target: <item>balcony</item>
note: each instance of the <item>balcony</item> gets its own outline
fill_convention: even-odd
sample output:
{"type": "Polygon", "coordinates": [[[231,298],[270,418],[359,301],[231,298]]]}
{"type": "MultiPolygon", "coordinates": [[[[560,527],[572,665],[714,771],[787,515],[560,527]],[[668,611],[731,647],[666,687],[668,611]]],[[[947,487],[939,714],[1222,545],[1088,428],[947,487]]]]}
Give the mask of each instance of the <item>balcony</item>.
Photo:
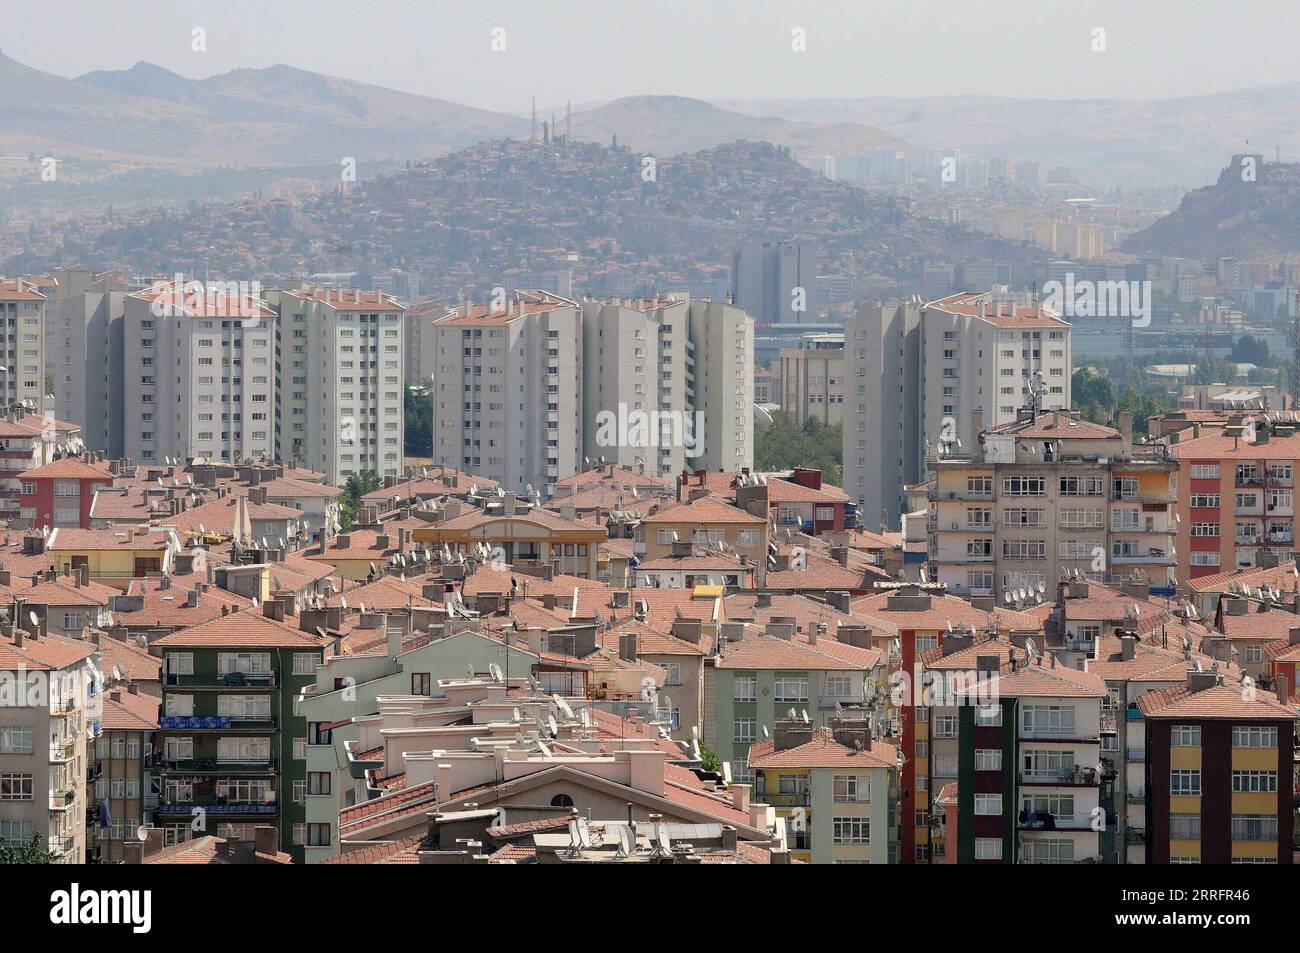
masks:
{"type": "Polygon", "coordinates": [[[49,805],[49,811],[65,811],[75,806],[77,792],[75,788],[60,785],[50,794],[49,805]]]}
{"type": "Polygon", "coordinates": [[[1098,782],[1098,775],[1095,768],[1086,768],[1076,765],[1071,768],[1064,768],[1053,771],[1021,772],[1019,777],[1021,784],[1032,785],[1065,786],[1096,786],[1098,782]]]}
{"type": "Polygon", "coordinates": [[[54,764],[59,764],[66,763],[74,759],[76,754],[76,746],[75,741],[71,741],[64,743],[56,743],[51,746],[49,758],[49,763],[54,764]]]}
{"type": "Polygon", "coordinates": [[[267,733],[277,730],[277,720],[275,716],[214,716],[165,716],[160,719],[160,730],[184,730],[205,731],[209,730],[254,732],[267,733]]]}
{"type": "Polygon", "coordinates": [[[1125,843],[1133,845],[1146,843],[1145,830],[1136,828],[1129,827],[1125,829],[1124,836],[1125,843]]]}
{"type": "Polygon", "coordinates": [[[757,802],[766,803],[774,807],[807,807],[810,803],[810,791],[791,794],[763,794],[756,797],[757,802]]]}
{"type": "Polygon", "coordinates": [[[1135,748],[1129,747],[1126,752],[1127,761],[1132,762],[1141,763],[1145,762],[1145,748],[1135,748]]]}
{"type": "Polygon", "coordinates": [[[62,858],[70,856],[75,852],[75,837],[66,837],[50,836],[47,845],[47,850],[58,858],[62,858]]]}
{"type": "Polygon", "coordinates": [[[231,801],[213,796],[189,801],[178,802],[162,801],[157,805],[156,814],[191,816],[195,808],[199,808],[209,814],[230,814],[273,815],[278,813],[278,805],[273,802],[249,802],[231,801]]]}
{"type": "Polygon", "coordinates": [[[1144,554],[1131,552],[1123,554],[1112,554],[1112,563],[1116,565],[1158,565],[1173,566],[1175,562],[1175,557],[1160,550],[1153,549],[1144,554]]]}
{"type": "Polygon", "coordinates": [[[1018,818],[1018,828],[1025,831],[1048,830],[1058,830],[1069,829],[1075,826],[1076,819],[1075,815],[1054,814],[1046,812],[1039,812],[1020,810],[1018,818]]]}
{"type": "Polygon", "coordinates": [[[1145,791],[1131,791],[1126,793],[1126,802],[1132,804],[1145,804],[1145,791]]]}
{"type": "Polygon", "coordinates": [[[263,761],[220,761],[214,758],[197,758],[186,760],[164,760],[160,762],[159,769],[162,774],[203,774],[246,775],[275,774],[278,767],[278,761],[274,758],[263,761]]]}
{"type": "Polygon", "coordinates": [[[163,677],[163,686],[180,688],[221,689],[276,688],[277,684],[275,673],[252,673],[233,672],[214,675],[205,673],[201,675],[165,673],[163,677]]]}

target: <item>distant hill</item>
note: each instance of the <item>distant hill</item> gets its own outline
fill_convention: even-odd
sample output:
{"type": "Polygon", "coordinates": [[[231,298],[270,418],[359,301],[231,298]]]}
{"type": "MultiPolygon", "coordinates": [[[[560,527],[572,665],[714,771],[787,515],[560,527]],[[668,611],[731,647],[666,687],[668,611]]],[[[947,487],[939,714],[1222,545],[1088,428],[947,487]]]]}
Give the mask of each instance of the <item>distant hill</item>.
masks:
{"type": "Polygon", "coordinates": [[[1244,175],[1244,156],[1237,156],[1221,173],[1214,185],[1188,192],[1176,210],[1128,238],[1122,248],[1136,253],[1191,257],[1203,260],[1232,257],[1272,260],[1300,255],[1300,163],[1265,163],[1262,156],[1253,157],[1254,168],[1244,175]]]}
{"type": "Polygon", "coordinates": [[[635,150],[660,155],[689,153],[739,140],[768,142],[788,146],[802,159],[823,154],[853,152],[882,147],[906,148],[907,144],[877,128],[855,122],[802,122],[770,116],[753,116],[725,109],[701,100],[675,96],[637,96],[618,99],[573,116],[573,138],[609,144],[615,135],[619,143],[635,150]]]}
{"type": "Polygon", "coordinates": [[[1079,182],[1100,187],[1197,186],[1213,182],[1225,156],[1241,152],[1245,140],[1272,157],[1276,146],[1284,157],[1300,155],[1300,83],[1158,100],[1051,100],[965,95],[901,98],[770,100],[719,99],[717,106],[756,116],[774,116],[817,123],[860,123],[875,127],[919,147],[957,147],[973,155],[1035,160],[1071,168],[1079,182]]]}
{"type": "Polygon", "coordinates": [[[93,235],[75,230],[64,243],[37,243],[0,267],[0,271],[39,272],[65,260],[147,274],[183,272],[263,279],[322,272],[376,273],[396,266],[426,276],[433,288],[478,293],[497,285],[509,287],[535,273],[560,268],[572,270],[578,288],[608,288],[631,277],[671,288],[689,280],[725,277],[733,250],[744,240],[803,238],[816,244],[823,273],[852,275],[876,282],[913,281],[923,260],[1028,260],[1042,251],[917,217],[905,199],[838,184],[796,162],[785,147],[745,142],[658,160],[654,182],[642,179],[641,152],[585,142],[557,146],[526,140],[492,140],[398,173],[361,181],[351,188],[304,199],[193,204],[119,215],[116,226],[93,235]]]}
{"type": "Polygon", "coordinates": [[[37,70],[0,54],[0,150],[10,154],[48,153],[102,159],[124,159],[192,167],[239,164],[300,166],[340,161],[345,155],[360,159],[425,159],[488,139],[527,134],[529,123],[526,119],[284,66],[239,70],[202,80],[191,80],[149,63],[139,63],[127,70],[91,72],[74,81],[37,70]]]}

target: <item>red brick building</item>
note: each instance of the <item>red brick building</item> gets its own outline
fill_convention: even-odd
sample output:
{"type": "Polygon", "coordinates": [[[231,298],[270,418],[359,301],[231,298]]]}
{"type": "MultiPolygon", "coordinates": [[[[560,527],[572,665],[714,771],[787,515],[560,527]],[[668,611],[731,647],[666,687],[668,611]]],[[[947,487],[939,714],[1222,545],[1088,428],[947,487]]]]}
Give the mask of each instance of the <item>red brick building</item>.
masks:
{"type": "Polygon", "coordinates": [[[28,528],[67,527],[89,528],[90,512],[96,490],[102,487],[112,487],[115,475],[107,469],[94,466],[74,458],[65,458],[23,472],[20,477],[22,486],[20,499],[22,516],[28,528]]]}

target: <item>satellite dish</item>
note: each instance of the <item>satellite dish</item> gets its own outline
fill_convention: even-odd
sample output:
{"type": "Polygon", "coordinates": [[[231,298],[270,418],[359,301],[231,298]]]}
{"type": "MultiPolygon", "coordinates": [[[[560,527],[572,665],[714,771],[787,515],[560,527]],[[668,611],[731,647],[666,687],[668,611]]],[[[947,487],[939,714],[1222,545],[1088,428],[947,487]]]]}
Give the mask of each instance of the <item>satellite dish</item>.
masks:
{"type": "Polygon", "coordinates": [[[558,726],[555,717],[552,715],[548,715],[547,725],[549,732],[552,737],[558,737],[558,726]]]}
{"type": "Polygon", "coordinates": [[[584,816],[579,816],[576,820],[580,844],[584,849],[591,848],[592,841],[587,820],[584,816]]]}
{"type": "Polygon", "coordinates": [[[39,619],[34,611],[29,611],[28,617],[31,624],[34,628],[39,628],[39,619]]]}
{"type": "Polygon", "coordinates": [[[565,718],[574,718],[574,712],[568,703],[558,694],[552,694],[552,700],[564,715],[565,718]]]}
{"type": "Polygon", "coordinates": [[[806,709],[803,709],[801,712],[802,721],[806,724],[810,724],[810,718],[808,713],[806,709]]]}
{"type": "Polygon", "coordinates": [[[724,780],[729,787],[732,783],[733,775],[730,761],[724,761],[721,766],[724,780]]]}
{"type": "Polygon", "coordinates": [[[503,681],[503,674],[501,668],[495,663],[490,663],[489,668],[489,672],[493,680],[499,682],[503,681]]]}
{"type": "Polygon", "coordinates": [[[763,736],[765,740],[770,738],[770,733],[768,728],[766,725],[762,725],[761,728],[763,736]]]}
{"type": "Polygon", "coordinates": [[[318,625],[315,629],[316,633],[322,638],[326,638],[326,630],[318,625]]]}
{"type": "Polygon", "coordinates": [[[512,711],[512,721],[518,722],[522,720],[522,714],[519,708],[515,707],[512,711]]]}
{"type": "Polygon", "coordinates": [[[137,830],[136,837],[142,843],[148,841],[149,832],[149,828],[141,825],[137,830]]]}
{"type": "Polygon", "coordinates": [[[667,826],[664,822],[660,821],[655,824],[655,836],[658,847],[665,852],[671,852],[671,842],[667,826]]]}
{"type": "Polygon", "coordinates": [[[619,825],[619,853],[624,856],[631,856],[635,849],[635,842],[632,834],[629,828],[625,825],[619,825]]]}

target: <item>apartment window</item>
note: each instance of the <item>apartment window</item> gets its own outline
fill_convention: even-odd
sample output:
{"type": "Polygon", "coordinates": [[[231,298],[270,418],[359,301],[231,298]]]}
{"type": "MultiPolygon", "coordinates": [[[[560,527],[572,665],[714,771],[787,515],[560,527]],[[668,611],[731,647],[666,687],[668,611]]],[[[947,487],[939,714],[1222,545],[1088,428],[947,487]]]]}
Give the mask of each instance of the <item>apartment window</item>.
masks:
{"type": "Polygon", "coordinates": [[[417,673],[411,673],[411,694],[418,696],[428,696],[432,694],[432,678],[431,673],[417,673]]]}
{"type": "Polygon", "coordinates": [[[317,656],[309,653],[295,653],[293,660],[293,675],[311,675],[315,673],[319,665],[319,660],[317,656]]]}
{"type": "Polygon", "coordinates": [[[233,695],[223,694],[218,696],[218,715],[239,720],[268,720],[271,715],[271,696],[266,694],[258,695],[233,695]]]}
{"type": "Polygon", "coordinates": [[[1190,468],[1190,475],[1191,479],[1212,479],[1216,480],[1220,479],[1220,469],[1218,464],[1193,464],[1190,468]]]}
{"type": "Polygon", "coordinates": [[[739,719],[735,719],[733,726],[733,741],[737,743],[755,743],[757,736],[757,724],[755,719],[751,718],[743,718],[739,719]]]}
{"type": "Polygon", "coordinates": [[[1233,726],[1233,748],[1276,748],[1278,744],[1278,729],[1274,727],[1246,726],[1233,726]]]}
{"type": "Polygon", "coordinates": [[[1232,841],[1276,841],[1278,837],[1278,819],[1276,815],[1260,814],[1233,814],[1232,819],[1232,841]]]}
{"type": "Polygon", "coordinates": [[[1063,839],[1036,839],[1027,843],[1025,849],[1025,862],[1033,864],[1069,864],[1074,862],[1074,841],[1063,839]]]}
{"type": "Polygon", "coordinates": [[[1201,832],[1201,818],[1199,814],[1181,813],[1170,813],[1170,840],[1200,840],[1201,832]]]}
{"type": "Polygon", "coordinates": [[[777,676],[774,681],[773,697],[775,702],[807,702],[809,695],[809,680],[807,676],[777,676]]]}
{"type": "Polygon", "coordinates": [[[169,761],[186,761],[193,760],[194,746],[194,741],[192,737],[167,737],[164,741],[164,760],[169,761]]]}
{"type": "Polygon", "coordinates": [[[870,819],[866,817],[834,817],[833,822],[833,840],[834,844],[853,845],[864,845],[870,843],[870,819]]]}
{"type": "Polygon", "coordinates": [[[0,754],[17,755],[34,754],[33,737],[33,731],[31,727],[21,726],[0,726],[0,754]]]}
{"type": "Polygon", "coordinates": [[[251,738],[223,737],[217,741],[217,760],[221,762],[265,764],[271,760],[270,738],[251,738]]]}
{"type": "Polygon", "coordinates": [[[1022,725],[1026,734],[1038,734],[1069,735],[1075,730],[1075,711],[1073,707],[1053,705],[1027,706],[1023,712],[1022,725]]]}
{"type": "Polygon", "coordinates": [[[975,860],[1001,860],[1003,855],[1003,844],[1001,838],[975,838],[975,860]]]}
{"type": "Polygon", "coordinates": [[[1183,747],[1199,747],[1201,742],[1201,730],[1199,725],[1171,725],[1170,746],[1183,747]]]}
{"type": "Polygon", "coordinates": [[[329,795],[331,792],[331,781],[332,775],[328,772],[308,772],[308,793],[311,795],[329,795]]]}
{"type": "Polygon", "coordinates": [[[1192,494],[1190,498],[1190,504],[1192,508],[1202,508],[1219,509],[1221,504],[1221,499],[1219,494],[1203,494],[1192,494]]]}
{"type": "Polygon", "coordinates": [[[14,847],[25,846],[31,842],[35,836],[33,821],[27,820],[21,821],[0,819],[0,845],[14,847]]]}
{"type": "Polygon", "coordinates": [[[168,693],[165,700],[165,714],[170,717],[191,717],[194,713],[194,696],[190,694],[176,694],[168,693]]]}
{"type": "Polygon", "coordinates": [[[266,675],[271,674],[271,653],[218,653],[218,673],[223,674],[266,675]]]}
{"type": "Polygon", "coordinates": [[[1201,792],[1201,773],[1199,769],[1175,769],[1170,771],[1170,796],[1199,796],[1201,792]]]}
{"type": "Polygon", "coordinates": [[[733,677],[733,700],[740,702],[756,702],[756,675],[738,675],[733,677]]]}
{"type": "Polygon", "coordinates": [[[306,846],[329,846],[330,842],[330,823],[310,823],[306,825],[306,846]]]}
{"type": "Polygon", "coordinates": [[[1009,496],[1041,496],[1045,494],[1045,479],[1040,476],[1018,476],[1003,478],[1003,494],[1009,496]]]}
{"type": "Polygon", "coordinates": [[[975,714],[975,724],[979,726],[991,726],[1000,727],[1002,724],[1002,708],[999,706],[976,707],[975,714]]]}
{"type": "Polygon", "coordinates": [[[24,774],[16,773],[5,773],[0,775],[0,801],[28,801],[33,800],[33,775],[29,773],[24,774]]]}
{"type": "Polygon", "coordinates": [[[1275,793],[1277,789],[1277,772],[1273,771],[1253,770],[1233,770],[1232,775],[1232,792],[1237,793],[1275,793]]]}
{"type": "Polygon", "coordinates": [[[975,793],[974,798],[974,814],[978,816],[1000,816],[1002,812],[1002,797],[1000,793],[995,794],[985,793],[975,793]]]}
{"type": "Polygon", "coordinates": [[[956,738],[958,735],[958,719],[957,715],[945,714],[936,716],[933,722],[933,734],[935,738],[946,739],[956,738]]]}
{"type": "Polygon", "coordinates": [[[833,777],[833,799],[837,802],[870,802],[871,788],[871,780],[869,776],[849,775],[845,776],[837,775],[833,777]]]}
{"type": "Polygon", "coordinates": [[[976,749],[974,769],[978,771],[1002,771],[1002,749],[993,749],[976,749]]]}

